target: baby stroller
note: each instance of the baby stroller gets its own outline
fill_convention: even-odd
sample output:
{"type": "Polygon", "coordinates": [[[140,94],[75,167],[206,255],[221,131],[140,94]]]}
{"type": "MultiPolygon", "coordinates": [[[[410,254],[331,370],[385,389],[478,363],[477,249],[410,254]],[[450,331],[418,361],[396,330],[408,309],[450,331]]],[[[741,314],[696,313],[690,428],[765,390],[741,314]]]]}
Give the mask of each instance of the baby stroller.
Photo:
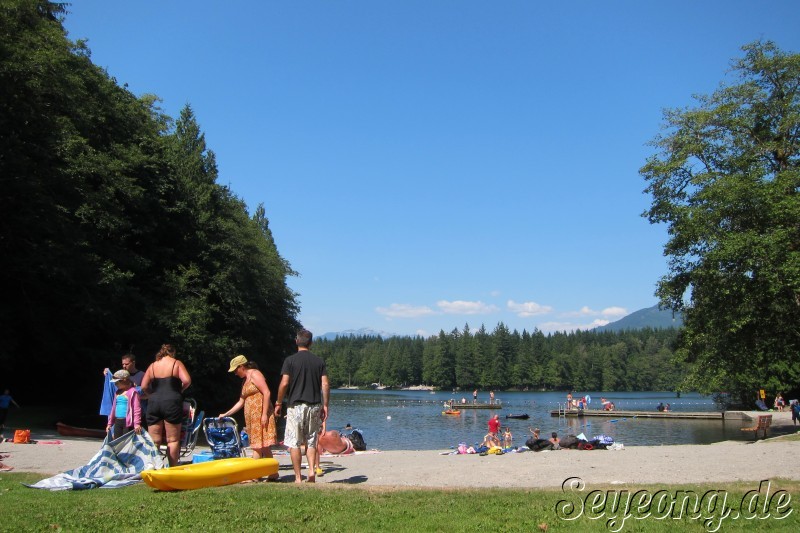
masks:
{"type": "Polygon", "coordinates": [[[206,418],[203,422],[203,428],[206,439],[211,449],[214,459],[231,458],[241,457],[245,456],[245,451],[238,428],[236,421],[230,417],[220,417],[216,418],[206,418]]]}

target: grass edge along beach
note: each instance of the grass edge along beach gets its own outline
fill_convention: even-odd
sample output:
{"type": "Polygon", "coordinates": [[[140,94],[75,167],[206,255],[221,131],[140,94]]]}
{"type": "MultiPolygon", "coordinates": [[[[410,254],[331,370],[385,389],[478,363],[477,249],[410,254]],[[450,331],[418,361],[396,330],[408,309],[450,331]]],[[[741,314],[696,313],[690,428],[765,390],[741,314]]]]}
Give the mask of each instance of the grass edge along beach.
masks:
{"type": "Polygon", "coordinates": [[[291,484],[255,483],[171,493],[158,492],[144,485],[108,490],[51,492],[29,489],[21,484],[38,481],[41,475],[21,473],[0,475],[0,492],[4,515],[0,529],[7,531],[95,531],[112,529],[125,531],[186,530],[230,531],[235,530],[274,531],[472,531],[501,528],[505,531],[587,531],[710,531],[752,528],[798,531],[800,520],[791,503],[800,493],[800,480],[769,480],[769,487],[753,482],[724,483],[703,485],[602,486],[580,493],[557,489],[420,489],[364,488],[324,485],[296,487],[291,484]],[[656,510],[657,499],[670,506],[669,510],[656,510]]]}
{"type": "MultiPolygon", "coordinates": [[[[800,481],[792,479],[686,484],[648,484],[608,483],[591,486],[576,477],[566,478],[561,488],[407,488],[331,483],[297,486],[290,483],[252,483],[172,493],[158,492],[143,484],[111,490],[47,492],[24,487],[46,476],[40,473],[4,473],[0,474],[0,496],[4,512],[0,527],[1,531],[95,531],[113,528],[124,531],[189,530],[200,528],[211,531],[249,530],[266,531],[295,531],[313,529],[332,531],[468,531],[501,527],[506,531],[728,531],[734,529],[792,531],[800,529],[800,519],[792,504],[800,493],[800,481]]],[[[796,434],[769,440],[780,442],[800,440],[796,434]]],[[[536,478],[535,466],[530,473],[533,485],[536,478]]],[[[763,442],[758,446],[771,446],[771,442],[763,442]]],[[[779,455],[776,462],[788,459],[779,455]]]]}

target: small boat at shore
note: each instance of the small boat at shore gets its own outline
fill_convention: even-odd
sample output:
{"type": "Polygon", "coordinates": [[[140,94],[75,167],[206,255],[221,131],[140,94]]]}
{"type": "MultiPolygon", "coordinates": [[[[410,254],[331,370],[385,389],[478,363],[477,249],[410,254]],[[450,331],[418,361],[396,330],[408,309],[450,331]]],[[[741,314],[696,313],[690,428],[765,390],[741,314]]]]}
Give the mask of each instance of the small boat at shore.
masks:
{"type": "Polygon", "coordinates": [[[58,433],[63,436],[82,437],[97,438],[104,439],[106,436],[106,431],[102,429],[86,428],[68,425],[61,422],[56,422],[56,428],[58,433]]]}
{"type": "Polygon", "coordinates": [[[443,413],[441,414],[446,415],[457,416],[461,414],[461,411],[459,410],[446,410],[441,412],[443,413]]]}
{"type": "Polygon", "coordinates": [[[510,413],[505,416],[506,419],[519,419],[526,420],[530,418],[528,414],[526,413],[510,413]]]}
{"type": "Polygon", "coordinates": [[[228,485],[273,475],[278,473],[279,467],[278,461],[272,458],[253,459],[241,457],[237,458],[221,459],[172,467],[158,470],[146,470],[141,473],[141,477],[147,485],[162,491],[187,490],[209,487],[228,485]]]}

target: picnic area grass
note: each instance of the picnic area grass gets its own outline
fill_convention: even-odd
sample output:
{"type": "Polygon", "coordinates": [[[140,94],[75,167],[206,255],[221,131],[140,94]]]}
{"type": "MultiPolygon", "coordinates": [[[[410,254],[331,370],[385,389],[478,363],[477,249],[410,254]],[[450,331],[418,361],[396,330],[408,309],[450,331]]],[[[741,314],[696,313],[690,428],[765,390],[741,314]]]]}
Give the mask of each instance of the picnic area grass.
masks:
{"type": "Polygon", "coordinates": [[[252,483],[180,492],[159,492],[143,484],[123,488],[52,492],[27,488],[22,483],[34,483],[42,478],[40,474],[18,473],[0,473],[0,507],[3,511],[0,526],[1,531],[187,531],[191,530],[208,531],[459,531],[640,531],[649,532],[712,531],[721,524],[720,531],[741,530],[800,531],[800,513],[793,510],[795,500],[800,498],[800,481],[771,480],[769,494],[761,487],[759,504],[752,519],[730,518],[740,508],[743,496],[753,497],[759,489],[759,483],[728,483],[686,486],[600,487],[597,492],[607,500],[602,510],[591,511],[586,493],[579,496],[556,490],[508,489],[471,489],[465,490],[397,489],[326,484],[296,486],[291,483],[252,483]],[[610,500],[623,501],[638,490],[649,493],[687,494],[690,490],[700,497],[715,490],[716,500],[699,498],[703,505],[698,517],[686,511],[680,519],[657,518],[655,508],[650,508],[651,516],[637,519],[635,504],[630,507],[633,516],[623,521],[624,508],[614,510],[610,500]],[[557,512],[575,515],[582,506],[585,513],[573,520],[563,520],[557,512]],[[722,520],[723,504],[735,511],[722,520]],[[778,509],[778,494],[783,498],[783,509],[778,509]],[[764,519],[764,501],[771,516],[764,519]],[[618,521],[608,523],[615,515],[618,521]]]}

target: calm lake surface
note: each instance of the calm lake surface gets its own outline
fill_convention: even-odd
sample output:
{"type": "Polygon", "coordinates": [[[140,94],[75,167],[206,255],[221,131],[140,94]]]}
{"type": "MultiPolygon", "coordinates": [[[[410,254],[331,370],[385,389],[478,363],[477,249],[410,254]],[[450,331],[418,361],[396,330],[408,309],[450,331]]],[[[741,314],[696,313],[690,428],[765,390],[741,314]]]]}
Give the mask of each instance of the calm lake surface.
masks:
{"type": "MultiPolygon", "coordinates": [[[[460,393],[420,391],[331,390],[329,429],[341,429],[348,423],[362,431],[368,447],[383,450],[447,450],[461,442],[471,445],[481,441],[486,433],[488,418],[495,413],[499,414],[502,424],[511,428],[515,445],[524,445],[530,427],[539,427],[545,437],[555,430],[560,436],[583,433],[590,439],[596,435],[605,434],[626,445],[708,444],[725,440],[745,440],[753,436],[741,432],[739,428],[750,424],[739,421],[626,418],[610,419],[597,417],[575,418],[551,417],[549,413],[567,400],[564,392],[500,392],[495,394],[504,407],[499,410],[463,410],[460,416],[442,416],[443,402],[453,397],[458,404],[463,396],[471,403],[472,391],[460,393]],[[531,417],[527,420],[505,419],[505,414],[526,412],[531,417]]],[[[614,402],[618,410],[655,410],[659,402],[670,403],[672,411],[716,411],[711,398],[694,393],[683,393],[679,399],[674,392],[607,393],[587,391],[573,393],[575,397],[587,395],[592,397],[591,409],[599,406],[601,395],[614,402]]],[[[479,392],[479,402],[488,402],[488,392],[479,392]]]]}

